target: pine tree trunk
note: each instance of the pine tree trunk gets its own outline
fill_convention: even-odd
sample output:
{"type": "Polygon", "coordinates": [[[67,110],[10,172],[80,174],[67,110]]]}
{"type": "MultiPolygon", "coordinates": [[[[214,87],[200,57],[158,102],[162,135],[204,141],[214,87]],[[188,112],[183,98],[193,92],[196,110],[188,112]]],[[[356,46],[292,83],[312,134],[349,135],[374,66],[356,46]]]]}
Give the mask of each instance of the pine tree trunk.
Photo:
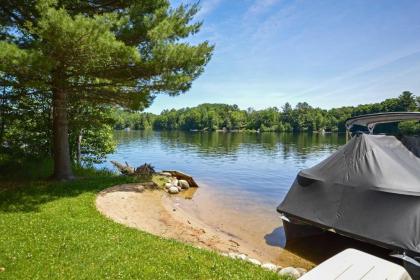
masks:
{"type": "Polygon", "coordinates": [[[67,108],[67,95],[65,91],[58,89],[54,89],[53,94],[53,130],[54,138],[53,136],[54,146],[54,171],[53,178],[57,180],[70,180],[74,178],[72,171],[71,165],[69,143],[68,125],[67,108]]]}

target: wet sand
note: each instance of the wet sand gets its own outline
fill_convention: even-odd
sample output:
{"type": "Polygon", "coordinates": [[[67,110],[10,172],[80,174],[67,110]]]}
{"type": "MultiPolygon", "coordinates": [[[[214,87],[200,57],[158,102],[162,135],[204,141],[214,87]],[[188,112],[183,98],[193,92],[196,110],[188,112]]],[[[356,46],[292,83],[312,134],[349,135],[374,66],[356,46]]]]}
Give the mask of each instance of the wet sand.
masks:
{"type": "Polygon", "coordinates": [[[101,213],[115,221],[162,237],[174,239],[199,247],[226,253],[231,252],[239,252],[264,262],[271,262],[283,266],[291,266],[309,268],[314,267],[313,263],[297,256],[279,246],[284,243],[281,226],[281,221],[275,213],[267,217],[267,213],[257,205],[251,209],[237,209],[233,207],[228,207],[229,200],[212,191],[210,187],[204,186],[197,189],[193,188],[178,195],[170,195],[162,191],[154,191],[146,190],[142,192],[138,192],[135,184],[115,186],[100,193],[95,204],[101,213]]]}

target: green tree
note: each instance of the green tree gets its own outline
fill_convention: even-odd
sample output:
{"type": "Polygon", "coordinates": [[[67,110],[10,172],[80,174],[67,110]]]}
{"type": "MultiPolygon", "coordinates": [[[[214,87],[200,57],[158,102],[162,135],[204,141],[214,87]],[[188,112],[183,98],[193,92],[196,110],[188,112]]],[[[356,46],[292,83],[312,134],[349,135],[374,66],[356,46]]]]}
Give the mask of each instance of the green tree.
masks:
{"type": "Polygon", "coordinates": [[[112,1],[99,0],[83,1],[55,0],[32,0],[27,1],[3,1],[0,7],[0,84],[25,95],[36,93],[49,96],[52,108],[54,169],[54,179],[69,179],[73,177],[71,168],[68,120],[70,97],[85,101],[91,106],[107,104],[114,104],[133,109],[141,109],[149,106],[157,92],[175,95],[187,91],[196,77],[201,74],[212,53],[213,48],[207,41],[196,45],[187,44],[183,39],[199,31],[202,23],[190,23],[198,9],[197,5],[187,6],[183,5],[172,9],[168,0],[146,0],[112,1]]]}
{"type": "Polygon", "coordinates": [[[70,119],[69,128],[70,158],[80,165],[83,162],[88,164],[101,162],[107,154],[111,153],[115,149],[116,144],[113,138],[113,127],[115,126],[116,120],[112,113],[112,109],[107,106],[91,106],[85,101],[75,99],[77,100],[71,100],[67,110],[70,119]]]}

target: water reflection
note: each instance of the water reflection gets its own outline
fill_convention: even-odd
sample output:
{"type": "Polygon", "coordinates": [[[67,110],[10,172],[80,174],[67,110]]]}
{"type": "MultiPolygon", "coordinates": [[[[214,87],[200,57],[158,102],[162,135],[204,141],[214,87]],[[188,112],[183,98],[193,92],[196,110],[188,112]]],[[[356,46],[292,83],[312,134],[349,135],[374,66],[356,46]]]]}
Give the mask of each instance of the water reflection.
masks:
{"type": "Polygon", "coordinates": [[[136,133],[140,137],[144,137],[144,135],[159,137],[161,142],[166,145],[171,149],[176,148],[189,150],[194,148],[196,152],[209,157],[224,155],[234,155],[242,150],[251,150],[260,152],[267,156],[281,156],[286,159],[289,158],[299,158],[303,160],[307,158],[307,155],[315,152],[334,149],[339,145],[344,144],[345,139],[342,135],[336,134],[321,135],[319,134],[296,134],[286,133],[282,134],[272,133],[217,133],[203,132],[189,133],[176,131],[174,132],[134,132],[134,138],[136,133]]]}
{"type": "Polygon", "coordinates": [[[341,134],[329,134],[323,135],[315,133],[310,135],[305,133],[299,134],[285,133],[281,134],[277,133],[237,133],[207,132],[194,132],[170,131],[158,132],[148,130],[144,131],[118,131],[114,133],[120,147],[134,143],[144,145],[158,141],[168,150],[172,150],[179,149],[185,151],[193,151],[201,155],[210,157],[219,156],[234,155],[243,150],[249,151],[249,149],[260,152],[267,156],[280,156],[285,159],[291,158],[305,160],[310,154],[335,150],[339,146],[345,144],[345,137],[341,134]]]}

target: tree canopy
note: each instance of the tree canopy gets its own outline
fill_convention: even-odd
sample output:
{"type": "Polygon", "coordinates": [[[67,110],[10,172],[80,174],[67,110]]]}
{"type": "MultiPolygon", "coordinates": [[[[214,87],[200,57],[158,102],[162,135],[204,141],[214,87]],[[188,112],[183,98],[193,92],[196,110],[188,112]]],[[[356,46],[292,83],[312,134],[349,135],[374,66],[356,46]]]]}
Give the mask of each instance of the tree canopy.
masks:
{"type": "Polygon", "coordinates": [[[44,107],[45,126],[52,122],[53,153],[55,162],[54,176],[58,179],[67,179],[72,177],[70,158],[69,134],[75,133],[68,130],[77,127],[80,133],[84,126],[93,126],[88,122],[100,113],[90,109],[84,110],[84,118],[68,118],[72,112],[78,112],[77,107],[103,107],[114,105],[137,110],[143,109],[150,105],[156,95],[160,93],[176,95],[187,91],[193,82],[203,71],[212,54],[213,47],[207,41],[193,45],[184,40],[199,31],[202,24],[192,20],[198,9],[198,5],[181,5],[173,9],[168,0],[105,1],[101,0],[79,1],[57,0],[25,0],[23,1],[3,1],[0,10],[0,84],[3,88],[2,98],[4,107],[13,112],[35,114],[40,112],[31,110],[24,112],[19,110],[24,102],[34,102],[44,107]]]}

